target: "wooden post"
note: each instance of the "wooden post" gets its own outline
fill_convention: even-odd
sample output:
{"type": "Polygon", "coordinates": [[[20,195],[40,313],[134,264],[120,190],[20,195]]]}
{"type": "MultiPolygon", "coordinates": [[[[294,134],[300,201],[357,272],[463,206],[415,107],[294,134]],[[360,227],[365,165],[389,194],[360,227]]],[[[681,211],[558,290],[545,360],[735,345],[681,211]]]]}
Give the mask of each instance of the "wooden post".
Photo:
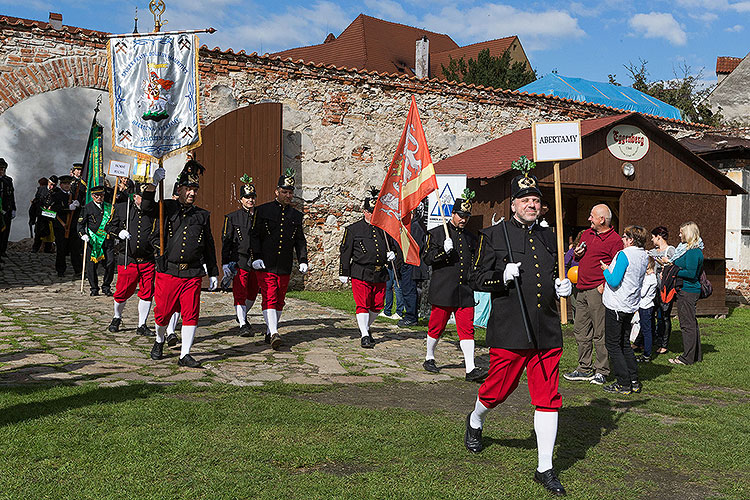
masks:
{"type": "MultiPolygon", "coordinates": [[[[554,162],[554,184],[555,202],[556,224],[557,248],[559,278],[562,280],[566,278],[564,262],[564,253],[565,255],[562,214],[561,184],[560,169],[560,162],[554,162]]],[[[560,297],[560,316],[562,324],[567,324],[567,299],[564,297],[560,297]]]]}
{"type": "Polygon", "coordinates": [[[119,176],[115,178],[115,185],[111,207],[110,218],[114,211],[116,200],[116,199],[118,192],[120,178],[119,176]]]}
{"type": "Polygon", "coordinates": [[[81,279],[80,293],[83,294],[84,283],[85,279],[86,257],[87,249],[88,245],[88,241],[84,241],[83,256],[81,279]]]}
{"type": "Polygon", "coordinates": [[[447,223],[445,214],[444,205],[441,198],[438,192],[438,198],[439,208],[441,215],[441,217],[445,234],[445,238],[448,239],[450,238],[447,226],[447,223]]]}

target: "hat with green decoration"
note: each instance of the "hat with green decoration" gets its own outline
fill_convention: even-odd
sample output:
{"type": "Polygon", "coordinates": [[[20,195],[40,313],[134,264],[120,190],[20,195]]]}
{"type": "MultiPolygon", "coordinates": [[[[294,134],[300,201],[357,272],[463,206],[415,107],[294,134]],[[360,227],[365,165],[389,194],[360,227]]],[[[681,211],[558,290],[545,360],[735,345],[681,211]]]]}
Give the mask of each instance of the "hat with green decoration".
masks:
{"type": "Polygon", "coordinates": [[[295,170],[292,168],[287,168],[284,172],[284,174],[280,176],[278,183],[278,188],[292,189],[292,191],[295,187],[295,170]]]}
{"type": "Polygon", "coordinates": [[[525,156],[521,156],[519,159],[514,161],[511,165],[512,168],[523,173],[513,178],[511,185],[511,200],[531,195],[535,195],[541,198],[542,194],[538,187],[538,180],[534,175],[530,175],[530,171],[537,165],[525,156]]]}
{"type": "Polygon", "coordinates": [[[253,198],[257,197],[255,187],[252,183],[254,179],[247,174],[245,174],[239,179],[243,184],[241,188],[241,198],[253,198]]]}
{"type": "Polygon", "coordinates": [[[467,217],[471,216],[472,205],[472,201],[476,196],[475,192],[467,188],[463,192],[460,198],[456,198],[453,206],[452,212],[462,217],[467,217]]]}

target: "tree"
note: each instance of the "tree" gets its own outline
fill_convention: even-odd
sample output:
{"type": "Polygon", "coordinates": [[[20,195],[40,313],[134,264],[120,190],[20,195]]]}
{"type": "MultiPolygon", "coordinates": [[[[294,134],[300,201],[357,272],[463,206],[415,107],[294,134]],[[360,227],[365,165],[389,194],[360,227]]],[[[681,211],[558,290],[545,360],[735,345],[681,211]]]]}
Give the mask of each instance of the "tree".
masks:
{"type": "Polygon", "coordinates": [[[532,70],[527,70],[525,64],[521,62],[512,62],[510,52],[506,49],[501,56],[491,56],[488,48],[479,52],[476,60],[471,58],[466,62],[463,56],[457,59],[449,58],[448,66],[441,64],[444,76],[447,80],[496,88],[514,90],[536,80],[536,73],[532,70]]]}
{"type": "Polygon", "coordinates": [[[683,119],[692,122],[715,126],[721,124],[722,120],[720,113],[714,113],[704,100],[711,92],[714,87],[699,88],[699,83],[703,76],[703,70],[692,76],[690,67],[685,64],[679,66],[674,72],[675,78],[670,80],[650,82],[648,76],[647,61],[639,58],[640,66],[631,62],[625,67],[633,81],[632,88],[638,90],[676,107],[682,112],[683,119]]]}

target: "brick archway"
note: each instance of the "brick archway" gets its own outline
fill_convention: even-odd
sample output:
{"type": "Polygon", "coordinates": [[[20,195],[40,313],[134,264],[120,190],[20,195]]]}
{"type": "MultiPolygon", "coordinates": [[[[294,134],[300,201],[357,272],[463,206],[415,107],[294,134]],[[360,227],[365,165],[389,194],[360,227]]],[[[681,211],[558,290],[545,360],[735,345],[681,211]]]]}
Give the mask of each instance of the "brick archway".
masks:
{"type": "Polygon", "coordinates": [[[106,58],[101,56],[87,56],[83,55],[51,59],[38,63],[31,63],[12,71],[4,72],[0,77],[0,115],[15,104],[31,97],[46,92],[66,88],[83,87],[106,91],[108,79],[106,58]]]}

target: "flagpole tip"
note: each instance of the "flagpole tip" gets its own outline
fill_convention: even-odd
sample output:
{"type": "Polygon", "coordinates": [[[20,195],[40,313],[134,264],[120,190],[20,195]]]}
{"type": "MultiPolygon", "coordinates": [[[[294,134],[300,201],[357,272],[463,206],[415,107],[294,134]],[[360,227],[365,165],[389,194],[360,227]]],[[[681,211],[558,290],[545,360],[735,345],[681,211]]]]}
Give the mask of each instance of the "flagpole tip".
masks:
{"type": "Polygon", "coordinates": [[[217,30],[215,28],[211,27],[209,27],[206,31],[211,34],[215,33],[217,30]]]}

